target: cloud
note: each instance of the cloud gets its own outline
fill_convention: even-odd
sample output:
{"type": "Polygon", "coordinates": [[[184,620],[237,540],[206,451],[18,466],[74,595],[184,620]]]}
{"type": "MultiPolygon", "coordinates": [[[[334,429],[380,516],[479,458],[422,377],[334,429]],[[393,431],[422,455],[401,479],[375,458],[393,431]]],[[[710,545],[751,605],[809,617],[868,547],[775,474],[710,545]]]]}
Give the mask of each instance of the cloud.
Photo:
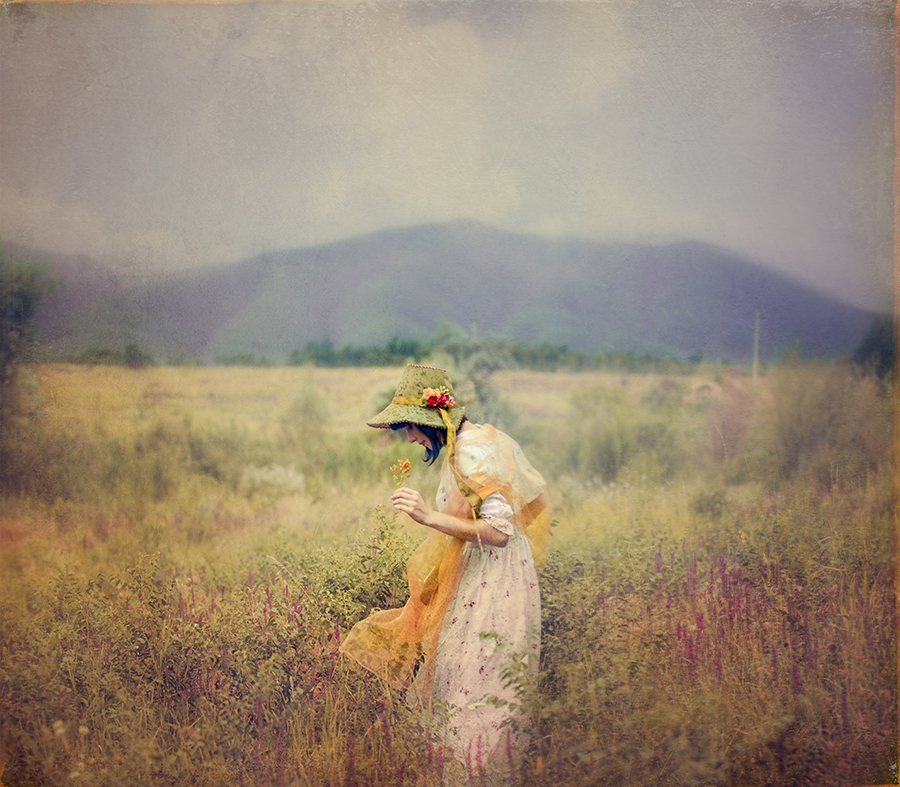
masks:
{"type": "Polygon", "coordinates": [[[871,303],[889,280],[891,132],[890,14],[863,3],[812,9],[808,4],[721,0],[504,3],[307,3],[180,6],[36,6],[0,20],[0,57],[6,85],[0,99],[4,236],[68,250],[163,267],[229,262],[265,250],[324,242],[389,226],[472,217],[515,231],[578,235],[603,240],[665,240],[693,238],[715,242],[871,303]]]}

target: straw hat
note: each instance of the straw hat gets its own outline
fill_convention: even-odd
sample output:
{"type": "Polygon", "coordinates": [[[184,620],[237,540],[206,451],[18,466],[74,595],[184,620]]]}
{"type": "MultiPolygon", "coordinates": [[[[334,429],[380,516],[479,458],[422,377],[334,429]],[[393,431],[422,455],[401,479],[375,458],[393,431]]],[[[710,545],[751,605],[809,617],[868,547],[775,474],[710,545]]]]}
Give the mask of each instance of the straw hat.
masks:
{"type": "Polygon", "coordinates": [[[390,404],[377,415],[366,423],[370,426],[380,428],[390,428],[393,424],[408,423],[445,428],[446,424],[439,411],[444,410],[452,423],[454,430],[458,429],[464,413],[464,408],[457,403],[446,370],[440,368],[410,364],[406,367],[399,385],[390,404]]]}

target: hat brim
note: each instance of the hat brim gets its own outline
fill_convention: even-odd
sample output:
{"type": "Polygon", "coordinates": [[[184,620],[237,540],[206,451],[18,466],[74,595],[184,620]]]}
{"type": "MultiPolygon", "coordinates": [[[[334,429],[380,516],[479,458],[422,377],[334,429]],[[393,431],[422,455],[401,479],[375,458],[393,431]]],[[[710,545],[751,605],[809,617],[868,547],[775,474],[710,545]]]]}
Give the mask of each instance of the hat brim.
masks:
{"type": "MultiPolygon", "coordinates": [[[[445,424],[438,410],[434,408],[403,404],[392,403],[367,422],[367,425],[376,428],[390,428],[398,424],[408,423],[445,428],[445,424]]],[[[455,429],[458,429],[465,411],[461,406],[450,407],[447,412],[455,429]]]]}

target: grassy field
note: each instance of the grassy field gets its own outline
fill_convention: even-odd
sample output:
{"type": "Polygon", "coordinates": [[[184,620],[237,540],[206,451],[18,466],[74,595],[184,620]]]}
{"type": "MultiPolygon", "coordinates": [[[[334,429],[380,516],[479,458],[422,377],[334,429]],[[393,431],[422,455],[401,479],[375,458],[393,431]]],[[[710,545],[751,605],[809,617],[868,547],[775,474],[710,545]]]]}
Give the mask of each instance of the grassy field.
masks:
{"type": "MultiPolygon", "coordinates": [[[[0,513],[0,769],[4,785],[487,785],[481,763],[451,763],[426,721],[399,695],[337,654],[342,635],[371,609],[398,606],[405,600],[405,560],[423,533],[383,508],[392,488],[389,466],[401,458],[413,460],[411,484],[432,495],[438,473],[397,437],[363,426],[399,379],[399,369],[221,368],[121,368],[47,365],[36,367],[32,395],[8,447],[0,513]]],[[[503,372],[493,377],[509,423],[499,424],[517,438],[551,485],[556,522],[549,559],[542,571],[542,657],[539,678],[518,682],[533,738],[526,759],[507,776],[516,785],[840,785],[897,783],[897,681],[892,390],[840,363],[787,362],[768,371],[755,386],[740,372],[713,370],[693,376],[503,372]]]]}

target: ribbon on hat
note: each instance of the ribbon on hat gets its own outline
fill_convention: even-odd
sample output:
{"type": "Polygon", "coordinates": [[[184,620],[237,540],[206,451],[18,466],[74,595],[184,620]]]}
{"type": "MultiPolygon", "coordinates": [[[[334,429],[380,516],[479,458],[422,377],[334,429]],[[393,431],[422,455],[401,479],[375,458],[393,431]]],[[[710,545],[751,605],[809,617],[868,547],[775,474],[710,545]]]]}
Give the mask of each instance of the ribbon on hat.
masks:
{"type": "MultiPolygon", "coordinates": [[[[479,516],[482,503],[482,499],[464,480],[456,467],[455,458],[456,430],[446,408],[428,408],[437,410],[447,430],[448,463],[457,483],[460,492],[473,508],[475,519],[479,516]]],[[[421,397],[393,397],[392,404],[421,406],[421,397]]]]}

